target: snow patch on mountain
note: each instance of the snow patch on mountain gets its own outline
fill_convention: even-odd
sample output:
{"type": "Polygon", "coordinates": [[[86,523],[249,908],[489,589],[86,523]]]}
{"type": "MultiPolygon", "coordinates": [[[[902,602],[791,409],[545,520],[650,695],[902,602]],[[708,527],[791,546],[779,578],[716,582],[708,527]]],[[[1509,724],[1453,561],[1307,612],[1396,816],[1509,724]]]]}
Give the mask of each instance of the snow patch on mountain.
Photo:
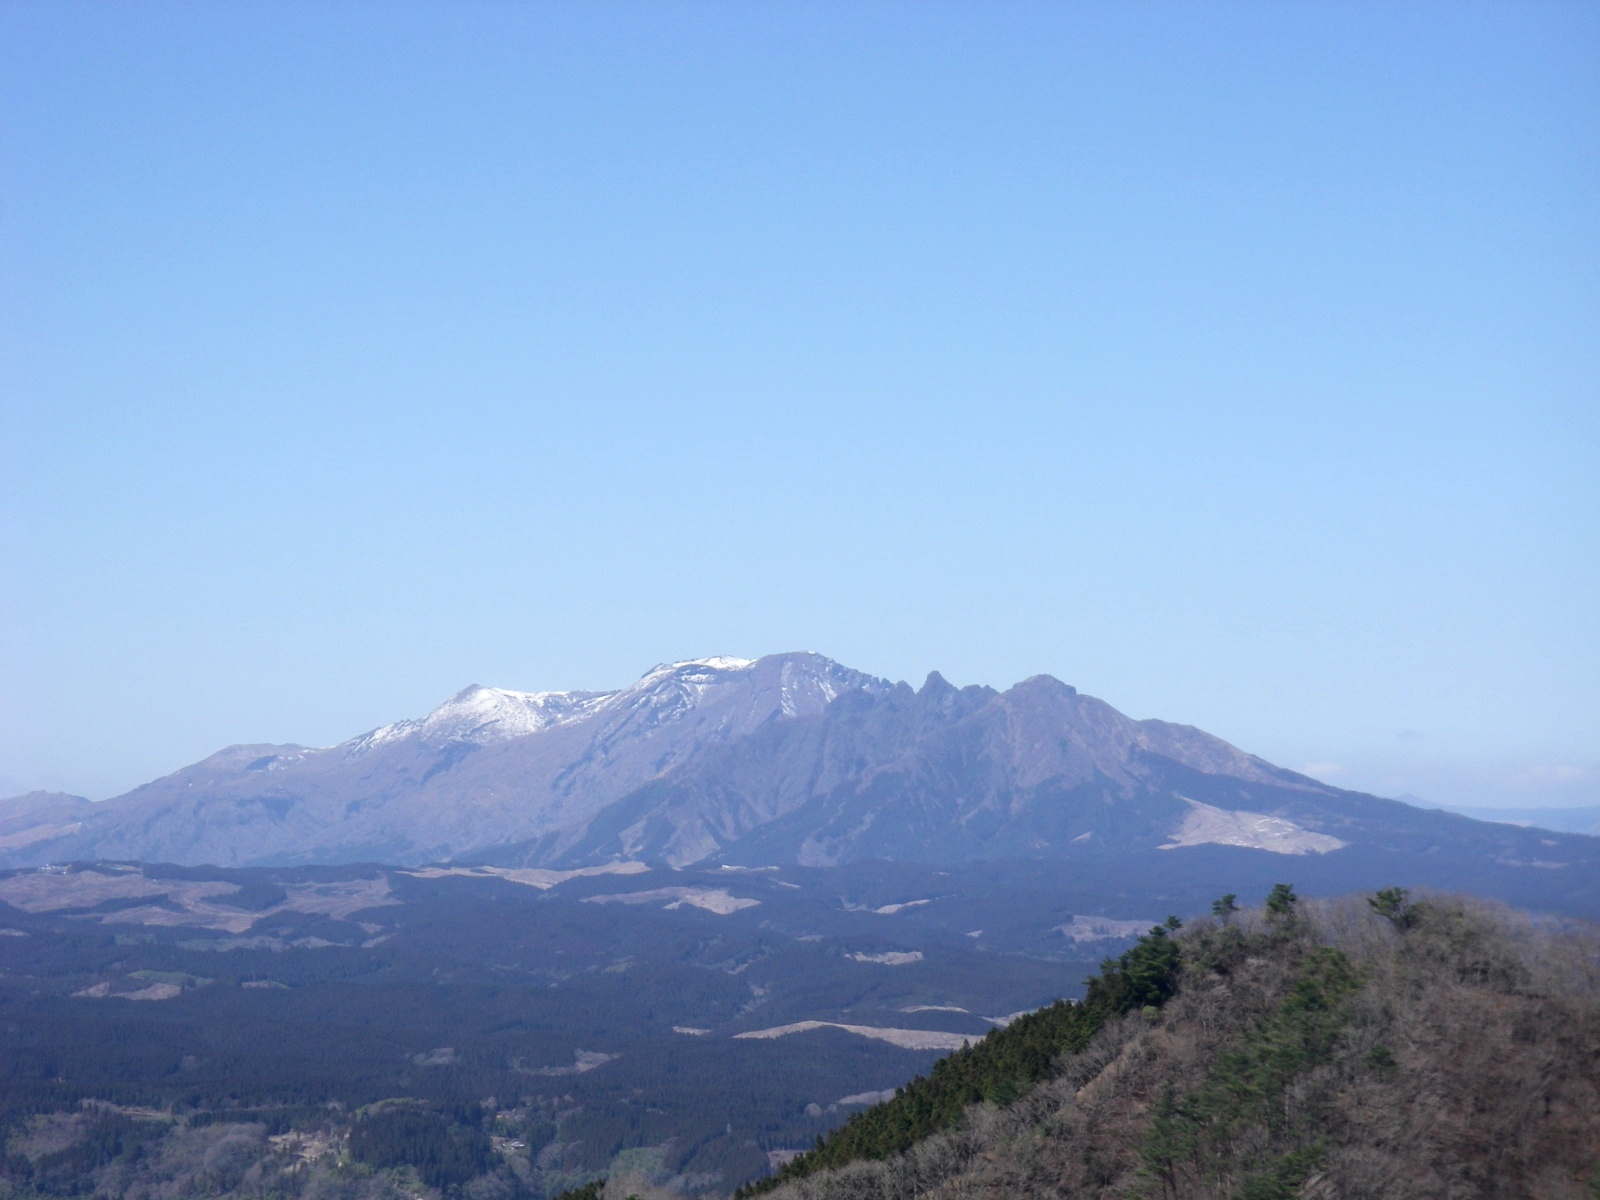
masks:
{"type": "Polygon", "coordinates": [[[435,742],[486,744],[539,733],[552,727],[582,719],[598,710],[618,693],[564,692],[529,693],[473,685],[456,694],[423,718],[392,723],[347,743],[348,753],[358,756],[384,744],[408,738],[419,738],[435,742]]]}
{"type": "Polygon", "coordinates": [[[713,682],[715,673],[741,671],[752,667],[755,661],[731,656],[714,656],[708,658],[682,661],[665,664],[658,664],[627,690],[634,691],[647,690],[650,685],[672,675],[678,675],[687,681],[702,682],[713,682]]]}
{"type": "MultiPolygon", "coordinates": [[[[643,705],[673,712],[694,706],[709,689],[726,681],[726,675],[751,669],[755,661],[725,655],[658,665],[627,688],[611,691],[558,691],[526,692],[476,685],[470,685],[420,719],[408,719],[388,724],[343,744],[347,756],[360,756],[386,744],[412,738],[438,743],[488,744],[531,735],[559,726],[575,723],[606,710],[643,705]]],[[[833,688],[824,684],[831,700],[833,688]]]]}
{"type": "Polygon", "coordinates": [[[708,694],[731,681],[730,677],[748,672],[755,664],[752,660],[720,656],[711,658],[658,665],[632,685],[606,698],[603,708],[620,712],[627,710],[647,715],[647,720],[661,723],[672,720],[704,703],[708,694]]]}
{"type": "Polygon", "coordinates": [[[825,676],[817,676],[802,671],[793,661],[784,663],[780,677],[780,706],[784,717],[795,717],[805,706],[805,701],[820,696],[822,708],[833,701],[839,693],[833,682],[825,676]]]}

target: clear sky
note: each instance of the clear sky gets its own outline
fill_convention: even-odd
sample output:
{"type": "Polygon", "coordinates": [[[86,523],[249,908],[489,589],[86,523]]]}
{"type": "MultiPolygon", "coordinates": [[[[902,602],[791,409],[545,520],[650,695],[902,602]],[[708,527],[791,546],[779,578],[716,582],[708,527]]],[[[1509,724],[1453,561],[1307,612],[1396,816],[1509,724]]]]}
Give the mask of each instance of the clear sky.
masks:
{"type": "Polygon", "coordinates": [[[999,684],[1049,672],[1136,715],[1184,721],[1333,782],[1443,803],[1600,802],[1600,8],[1592,4],[469,4],[74,4],[51,1],[0,6],[0,795],[40,787],[106,797],[234,742],[330,743],[428,708],[471,681],[523,689],[618,687],[660,660],[809,648],[883,676],[999,684]]]}

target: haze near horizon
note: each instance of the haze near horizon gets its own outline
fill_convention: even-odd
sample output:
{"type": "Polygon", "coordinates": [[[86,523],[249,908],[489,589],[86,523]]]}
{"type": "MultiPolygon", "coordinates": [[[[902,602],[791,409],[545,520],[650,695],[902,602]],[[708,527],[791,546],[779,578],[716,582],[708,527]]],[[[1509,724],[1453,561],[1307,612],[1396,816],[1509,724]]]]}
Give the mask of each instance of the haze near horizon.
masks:
{"type": "Polygon", "coordinates": [[[887,678],[1006,685],[1047,672],[1136,716],[1184,722],[1328,783],[1436,802],[1509,807],[1600,803],[1600,481],[1599,14],[1582,5],[531,7],[16,4],[0,12],[0,313],[0,796],[40,787],[108,797],[235,742],[331,743],[431,708],[472,681],[521,690],[621,687],[657,661],[808,649],[887,678]]]}

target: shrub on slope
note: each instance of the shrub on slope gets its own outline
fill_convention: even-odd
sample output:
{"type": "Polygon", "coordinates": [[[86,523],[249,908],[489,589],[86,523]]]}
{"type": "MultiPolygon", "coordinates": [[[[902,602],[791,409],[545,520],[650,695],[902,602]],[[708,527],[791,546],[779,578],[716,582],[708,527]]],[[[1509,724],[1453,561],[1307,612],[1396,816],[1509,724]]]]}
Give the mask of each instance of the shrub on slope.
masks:
{"type": "Polygon", "coordinates": [[[817,1140],[815,1148],[788,1162],[776,1175],[738,1189],[738,1200],[768,1192],[781,1183],[859,1160],[878,1160],[901,1152],[958,1122],[969,1106],[981,1102],[1008,1104],[1051,1073],[1062,1054],[1080,1052],[1107,1018],[1163,1003],[1176,987],[1180,964],[1179,950],[1171,934],[1180,924],[1170,917],[1167,925],[1155,927],[1117,960],[1106,960],[1099,975],[1089,981],[1084,1003],[1061,1001],[1024,1016],[937,1062],[927,1077],[917,1077],[888,1100],[853,1116],[844,1126],[817,1140]]]}
{"type": "Polygon", "coordinates": [[[1414,905],[1390,892],[1391,905],[1359,898],[1321,906],[1288,904],[1273,918],[1254,913],[1227,924],[1204,922],[1171,940],[1181,958],[1174,995],[1157,1013],[1141,1007],[1107,1019],[1081,1052],[1060,1059],[1051,1077],[1009,1106],[975,1104],[958,1123],[888,1159],[858,1162],[786,1182],[773,1194],[781,1200],[889,1200],[895,1198],[1077,1197],[1218,1200],[1449,1197],[1588,1200],[1600,1190],[1600,943],[1593,930],[1558,930],[1465,897],[1432,897],[1414,905]]]}

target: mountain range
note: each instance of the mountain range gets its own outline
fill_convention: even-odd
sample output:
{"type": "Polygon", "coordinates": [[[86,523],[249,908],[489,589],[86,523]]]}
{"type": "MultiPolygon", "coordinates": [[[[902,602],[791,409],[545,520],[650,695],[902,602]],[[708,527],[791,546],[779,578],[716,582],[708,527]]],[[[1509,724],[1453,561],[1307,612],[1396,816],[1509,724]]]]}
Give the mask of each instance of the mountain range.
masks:
{"type": "Polygon", "coordinates": [[[1351,858],[1378,852],[1573,879],[1600,864],[1600,839],[1479,821],[1336,788],[1274,765],[1193,727],[1131,717],[1046,675],[1006,689],[952,686],[935,672],[917,689],[856,671],[814,653],[787,653],[751,660],[721,657],[662,665],[620,691],[523,693],[473,685],[419,719],[390,724],[335,746],[238,745],[104,803],[40,792],[0,802],[0,867],[101,859],[235,866],[383,862],[405,866],[436,862],[569,868],[621,860],[690,864],[831,866],[874,858],[939,864],[1015,858],[1080,859],[1164,849],[1177,856],[1201,846],[1239,847],[1267,854],[1351,858]]]}

